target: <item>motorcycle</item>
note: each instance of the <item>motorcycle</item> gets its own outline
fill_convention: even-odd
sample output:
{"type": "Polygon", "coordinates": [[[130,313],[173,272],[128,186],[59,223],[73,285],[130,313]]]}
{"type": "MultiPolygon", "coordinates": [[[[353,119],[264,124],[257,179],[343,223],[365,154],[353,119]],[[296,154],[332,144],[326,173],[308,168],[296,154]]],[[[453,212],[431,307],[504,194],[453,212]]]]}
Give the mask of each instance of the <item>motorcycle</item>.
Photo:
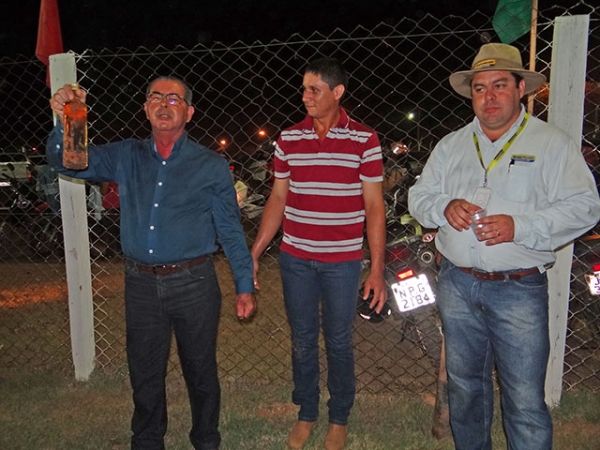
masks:
{"type": "Polygon", "coordinates": [[[12,256],[21,253],[29,257],[39,256],[46,257],[54,253],[62,254],[61,220],[57,213],[50,208],[47,202],[41,199],[29,180],[18,179],[15,175],[13,164],[7,164],[8,172],[3,173],[0,182],[3,189],[7,190],[8,198],[8,206],[2,210],[0,218],[0,240],[3,250],[9,252],[12,256]]]}
{"type": "Polygon", "coordinates": [[[384,157],[384,179],[382,185],[386,210],[386,219],[397,221],[405,214],[408,209],[407,203],[409,188],[419,179],[423,166],[421,161],[426,159],[428,155],[414,152],[409,152],[405,145],[406,150],[402,152],[398,153],[388,151],[384,157]]]}
{"type": "MultiPolygon", "coordinates": [[[[423,357],[427,356],[438,371],[436,382],[436,393],[431,433],[434,438],[441,439],[450,436],[447,384],[447,380],[441,323],[435,303],[435,297],[437,273],[436,267],[437,263],[434,242],[435,232],[425,232],[417,221],[409,215],[405,214],[398,220],[389,220],[387,226],[387,240],[384,259],[384,276],[388,293],[388,300],[379,314],[369,305],[372,300],[372,294],[364,301],[364,281],[360,287],[357,302],[357,313],[361,318],[373,323],[379,323],[392,317],[402,321],[399,341],[409,340],[416,345],[423,357]]],[[[365,259],[362,280],[366,279],[369,268],[369,261],[365,259]]]]}
{"type": "MultiPolygon", "coordinates": [[[[441,326],[435,303],[436,261],[435,262],[434,232],[423,233],[421,226],[410,215],[403,215],[398,225],[404,230],[412,229],[411,233],[404,232],[394,238],[390,239],[394,232],[389,230],[384,259],[384,276],[388,293],[388,300],[379,314],[368,305],[372,299],[372,294],[367,300],[363,299],[365,283],[361,283],[357,303],[357,312],[360,317],[375,324],[393,316],[403,322],[400,328],[400,342],[407,339],[417,345],[422,355],[430,358],[435,367],[439,366],[442,339],[441,326]]],[[[364,260],[363,280],[369,268],[369,260],[364,260]]]]}
{"type": "Polygon", "coordinates": [[[578,345],[582,348],[590,348],[595,349],[600,347],[600,235],[597,229],[593,229],[592,231],[575,241],[574,250],[574,258],[572,266],[572,280],[571,284],[572,298],[570,302],[569,329],[572,337],[578,341],[578,345]]]}

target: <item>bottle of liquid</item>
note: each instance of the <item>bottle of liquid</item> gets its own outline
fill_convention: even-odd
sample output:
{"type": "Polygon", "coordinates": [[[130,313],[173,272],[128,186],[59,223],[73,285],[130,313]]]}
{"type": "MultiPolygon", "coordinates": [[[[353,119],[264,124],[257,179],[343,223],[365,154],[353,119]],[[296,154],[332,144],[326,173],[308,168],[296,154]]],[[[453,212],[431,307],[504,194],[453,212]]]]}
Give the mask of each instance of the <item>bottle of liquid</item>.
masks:
{"type": "MultiPolygon", "coordinates": [[[[87,124],[87,106],[76,98],[64,105],[64,125],[63,148],[63,164],[65,168],[75,170],[85,170],[88,166],[88,147],[87,124]]],[[[73,83],[70,87],[74,90],[78,89],[78,83],[73,83]]]]}

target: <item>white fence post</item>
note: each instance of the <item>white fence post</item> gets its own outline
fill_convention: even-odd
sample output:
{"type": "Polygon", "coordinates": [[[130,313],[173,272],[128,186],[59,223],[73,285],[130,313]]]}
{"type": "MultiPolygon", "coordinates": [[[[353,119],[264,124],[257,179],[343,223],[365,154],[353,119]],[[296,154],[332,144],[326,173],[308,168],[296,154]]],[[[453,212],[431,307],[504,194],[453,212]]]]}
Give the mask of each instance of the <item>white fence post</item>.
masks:
{"type": "MultiPolygon", "coordinates": [[[[589,15],[559,17],[555,18],[555,26],[553,42],[548,121],[567,132],[578,145],[582,140],[583,111],[589,26],[589,15]]],[[[573,256],[573,244],[571,243],[557,252],[557,263],[549,272],[550,313],[549,317],[550,335],[550,355],[546,380],[546,402],[551,408],[560,402],[561,395],[570,286],[571,267],[573,256]]]]}
{"type": "MultiPolygon", "coordinates": [[[[91,272],[86,203],[85,185],[83,181],[60,176],[59,183],[64,242],[69,303],[69,311],[72,354],[76,379],[82,381],[88,379],[94,367],[95,353],[93,309],[91,278],[91,272]]],[[[50,70],[51,90],[52,94],[65,84],[76,82],[76,72],[75,57],[73,53],[63,53],[50,56],[50,70]]]]}

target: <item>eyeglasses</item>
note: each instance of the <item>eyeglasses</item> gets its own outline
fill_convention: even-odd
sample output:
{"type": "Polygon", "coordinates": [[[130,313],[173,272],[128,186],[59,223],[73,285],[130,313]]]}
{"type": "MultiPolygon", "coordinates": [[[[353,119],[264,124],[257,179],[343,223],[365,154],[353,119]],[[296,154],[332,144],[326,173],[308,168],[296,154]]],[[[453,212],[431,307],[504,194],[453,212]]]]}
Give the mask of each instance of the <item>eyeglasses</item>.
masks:
{"type": "Polygon", "coordinates": [[[149,94],[147,98],[148,103],[153,104],[157,104],[162,103],[165,98],[168,104],[172,106],[179,106],[183,104],[188,104],[186,100],[180,95],[176,93],[170,93],[164,94],[156,91],[149,94]]]}

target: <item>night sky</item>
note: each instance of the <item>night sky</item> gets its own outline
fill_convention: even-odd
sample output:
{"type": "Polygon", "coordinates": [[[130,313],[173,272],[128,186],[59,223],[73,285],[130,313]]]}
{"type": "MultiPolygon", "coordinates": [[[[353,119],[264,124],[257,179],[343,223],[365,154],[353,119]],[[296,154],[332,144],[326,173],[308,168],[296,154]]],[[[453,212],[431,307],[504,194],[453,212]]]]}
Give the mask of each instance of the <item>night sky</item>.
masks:
{"type": "MultiPolygon", "coordinates": [[[[228,45],[237,41],[266,43],[274,39],[286,40],[295,32],[307,37],[315,31],[328,33],[337,28],[350,32],[358,25],[370,27],[381,22],[395,23],[405,16],[417,19],[428,13],[441,17],[451,14],[466,16],[477,9],[484,13],[493,14],[497,0],[396,0],[213,0],[58,0],[58,4],[65,50],[72,50],[79,53],[87,49],[154,47],[162,45],[169,49],[179,45],[190,47],[199,42],[209,45],[217,40],[228,45]]],[[[0,57],[18,55],[33,56],[35,52],[40,0],[1,0],[0,5],[0,57]]]]}

